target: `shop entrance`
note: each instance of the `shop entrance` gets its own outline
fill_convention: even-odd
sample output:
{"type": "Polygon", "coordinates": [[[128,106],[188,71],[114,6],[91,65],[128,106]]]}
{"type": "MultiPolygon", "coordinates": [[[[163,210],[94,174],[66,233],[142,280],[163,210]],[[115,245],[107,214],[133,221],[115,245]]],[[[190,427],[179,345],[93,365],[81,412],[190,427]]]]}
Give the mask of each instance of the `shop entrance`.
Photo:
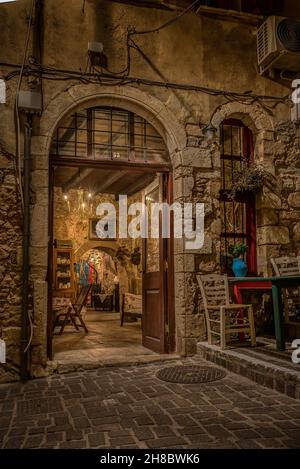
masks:
{"type": "MultiPolygon", "coordinates": [[[[72,116],[59,126],[52,144],[50,182],[51,208],[50,213],[49,256],[48,355],[51,359],[66,361],[88,362],[109,359],[122,359],[127,356],[143,355],[173,352],[175,347],[175,328],[173,294],[173,266],[172,237],[163,240],[159,226],[159,237],[146,239],[124,236],[124,221],[120,213],[119,198],[126,198],[127,206],[144,203],[144,207],[150,207],[151,202],[172,202],[171,169],[163,140],[152,126],[137,115],[118,109],[94,108],[85,110],[72,116]],[[99,208],[103,203],[116,208],[116,231],[113,237],[99,231],[99,208]],[[123,225],[123,235],[120,231],[119,225],[123,225]]],[[[127,229],[133,219],[133,214],[127,213],[127,229]]]]}

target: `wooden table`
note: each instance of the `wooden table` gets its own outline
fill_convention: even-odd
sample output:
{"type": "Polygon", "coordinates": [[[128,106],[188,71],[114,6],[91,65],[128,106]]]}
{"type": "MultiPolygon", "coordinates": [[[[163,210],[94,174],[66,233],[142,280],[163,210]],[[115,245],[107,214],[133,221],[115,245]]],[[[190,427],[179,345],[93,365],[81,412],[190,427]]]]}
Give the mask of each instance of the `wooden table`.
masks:
{"type": "Polygon", "coordinates": [[[238,304],[243,304],[243,296],[242,294],[243,290],[271,290],[272,294],[275,332],[277,350],[281,351],[285,351],[284,316],[283,312],[282,293],[282,288],[291,288],[300,286],[300,276],[286,277],[257,277],[249,278],[245,277],[241,278],[230,278],[229,281],[233,286],[235,299],[238,304]]]}

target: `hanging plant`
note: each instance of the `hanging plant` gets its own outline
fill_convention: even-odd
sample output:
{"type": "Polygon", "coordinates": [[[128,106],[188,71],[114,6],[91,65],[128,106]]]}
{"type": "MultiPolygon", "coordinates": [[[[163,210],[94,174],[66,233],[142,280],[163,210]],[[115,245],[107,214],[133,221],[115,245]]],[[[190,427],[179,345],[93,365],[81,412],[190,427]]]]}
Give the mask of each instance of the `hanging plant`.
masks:
{"type": "Polygon", "coordinates": [[[233,201],[238,195],[254,194],[258,193],[262,188],[268,173],[261,165],[254,163],[247,164],[249,163],[247,161],[243,161],[240,169],[235,171],[233,175],[233,183],[232,188],[230,192],[229,196],[233,201]]]}

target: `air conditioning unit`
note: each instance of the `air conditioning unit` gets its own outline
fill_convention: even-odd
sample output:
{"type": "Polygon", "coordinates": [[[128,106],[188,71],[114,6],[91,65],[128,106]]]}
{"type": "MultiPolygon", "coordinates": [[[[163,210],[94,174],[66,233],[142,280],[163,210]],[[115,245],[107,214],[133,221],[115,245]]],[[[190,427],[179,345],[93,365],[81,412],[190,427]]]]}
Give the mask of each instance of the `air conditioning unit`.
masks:
{"type": "Polygon", "coordinates": [[[257,49],[259,70],[261,74],[264,74],[267,70],[274,69],[286,70],[294,72],[300,72],[300,21],[292,19],[276,16],[271,16],[259,27],[257,35],[257,49]]]}

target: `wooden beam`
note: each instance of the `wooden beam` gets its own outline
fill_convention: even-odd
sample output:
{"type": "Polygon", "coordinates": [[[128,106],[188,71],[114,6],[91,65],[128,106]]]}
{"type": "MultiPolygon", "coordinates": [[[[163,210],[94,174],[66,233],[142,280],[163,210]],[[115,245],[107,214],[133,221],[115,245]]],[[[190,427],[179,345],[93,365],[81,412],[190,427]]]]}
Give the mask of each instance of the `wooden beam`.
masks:
{"type": "Polygon", "coordinates": [[[140,177],[128,186],[122,187],[120,192],[123,192],[129,195],[131,195],[139,191],[148,185],[154,179],[156,172],[155,174],[151,173],[140,177]]]}
{"type": "Polygon", "coordinates": [[[51,163],[53,166],[66,167],[88,168],[103,169],[108,169],[112,170],[123,169],[138,173],[152,172],[169,172],[173,169],[171,163],[155,163],[151,164],[147,163],[129,162],[125,162],[114,160],[101,161],[97,160],[89,160],[82,158],[76,158],[62,157],[56,158],[55,156],[51,158],[51,163]]]}
{"type": "Polygon", "coordinates": [[[104,193],[105,191],[109,191],[109,189],[112,185],[112,184],[116,183],[119,179],[124,178],[124,172],[122,171],[118,171],[114,172],[109,176],[105,179],[103,179],[97,187],[98,188],[94,191],[94,195],[96,195],[100,193],[104,193]]]}
{"type": "Polygon", "coordinates": [[[191,4],[192,0],[111,0],[112,2],[126,4],[133,5],[137,7],[150,8],[154,8],[161,9],[169,11],[180,11],[186,8],[191,4]]]}
{"type": "Polygon", "coordinates": [[[62,188],[62,189],[64,193],[68,192],[71,188],[75,186],[79,183],[83,181],[91,172],[92,170],[88,168],[83,168],[80,172],[80,168],[79,167],[78,173],[73,176],[66,182],[62,188]]]}

